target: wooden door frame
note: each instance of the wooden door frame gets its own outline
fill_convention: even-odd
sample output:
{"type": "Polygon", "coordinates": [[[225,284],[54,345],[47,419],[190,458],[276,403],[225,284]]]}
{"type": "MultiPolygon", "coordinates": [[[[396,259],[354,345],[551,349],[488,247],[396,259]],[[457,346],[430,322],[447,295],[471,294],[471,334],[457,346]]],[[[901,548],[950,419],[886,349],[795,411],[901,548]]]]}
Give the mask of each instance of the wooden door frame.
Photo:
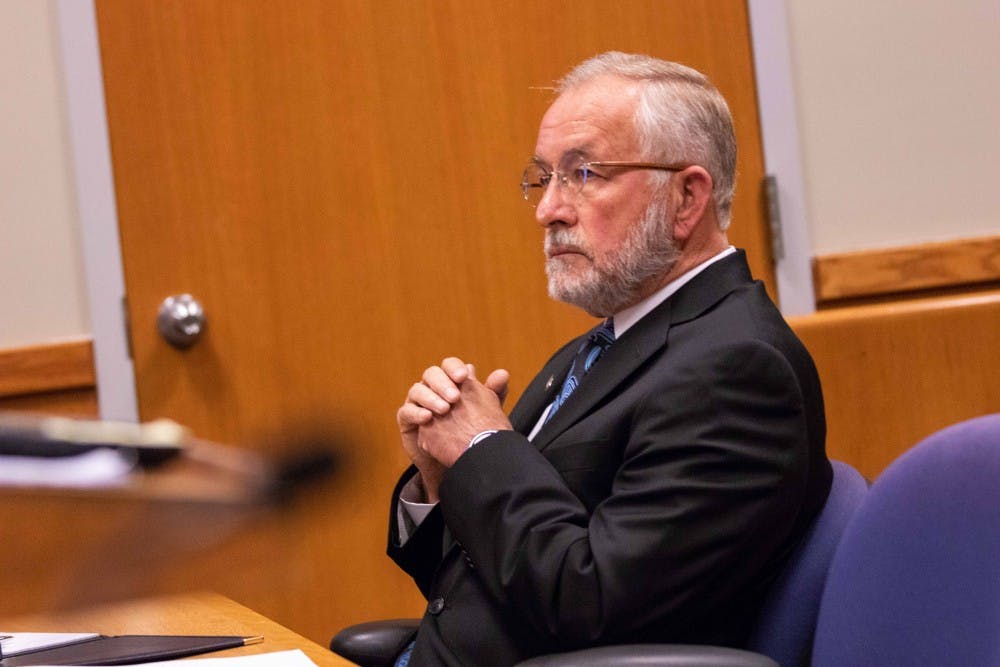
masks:
{"type": "MultiPolygon", "coordinates": [[[[94,0],[59,0],[56,5],[72,149],[95,360],[100,414],[102,418],[138,422],[135,376],[129,350],[124,302],[125,290],[105,106],[94,0]]],[[[810,261],[812,253],[805,207],[805,194],[795,106],[786,9],[781,0],[748,0],[750,23],[765,172],[776,177],[778,184],[778,202],[781,213],[783,254],[774,261],[780,309],[786,316],[808,314],[815,310],[810,261]]]]}

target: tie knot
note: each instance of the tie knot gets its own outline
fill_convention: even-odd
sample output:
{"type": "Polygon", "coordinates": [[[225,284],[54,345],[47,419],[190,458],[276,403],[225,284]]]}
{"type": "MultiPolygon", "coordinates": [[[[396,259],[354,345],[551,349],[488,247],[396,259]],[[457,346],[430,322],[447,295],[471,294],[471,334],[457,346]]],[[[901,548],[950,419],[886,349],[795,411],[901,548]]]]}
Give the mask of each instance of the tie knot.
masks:
{"type": "Polygon", "coordinates": [[[612,318],[608,318],[600,325],[589,333],[589,340],[594,344],[599,345],[602,349],[606,349],[614,342],[615,338],[612,318]]]}

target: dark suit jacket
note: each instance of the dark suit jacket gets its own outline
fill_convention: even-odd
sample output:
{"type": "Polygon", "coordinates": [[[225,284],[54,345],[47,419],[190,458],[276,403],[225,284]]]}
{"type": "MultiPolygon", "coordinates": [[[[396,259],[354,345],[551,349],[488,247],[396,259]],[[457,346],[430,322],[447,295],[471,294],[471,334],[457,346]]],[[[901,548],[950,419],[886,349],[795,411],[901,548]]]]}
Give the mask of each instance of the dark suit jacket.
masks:
{"type": "Polygon", "coordinates": [[[581,340],[572,341],[557,352],[529,385],[510,415],[514,429],[491,436],[462,455],[442,480],[441,502],[403,546],[399,546],[396,517],[399,491],[415,470],[405,473],[393,496],[388,553],[412,577],[429,600],[410,665],[510,665],[531,655],[603,644],[643,642],[709,643],[736,646],[744,642],[762,595],[827,498],[832,472],[824,451],[825,423],[820,383],[812,360],[757,281],[753,282],[742,251],[711,265],[619,338],[531,443],[525,437],[559,387],[581,340]]]}

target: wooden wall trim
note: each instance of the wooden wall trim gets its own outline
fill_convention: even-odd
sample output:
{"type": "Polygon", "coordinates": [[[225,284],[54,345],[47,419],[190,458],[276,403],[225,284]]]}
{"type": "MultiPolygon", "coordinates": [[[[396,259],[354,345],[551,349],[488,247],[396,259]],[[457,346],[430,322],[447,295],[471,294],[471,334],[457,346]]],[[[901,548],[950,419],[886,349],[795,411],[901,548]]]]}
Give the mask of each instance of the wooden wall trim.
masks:
{"type": "Polygon", "coordinates": [[[817,304],[841,300],[911,292],[929,289],[962,287],[1000,281],[1000,236],[921,244],[893,249],[872,250],[816,256],[813,261],[814,281],[817,304]]]}
{"type": "Polygon", "coordinates": [[[921,316],[929,314],[945,315],[951,311],[979,310],[983,309],[1000,312],[1000,290],[991,290],[978,293],[972,293],[954,296],[944,296],[833,308],[806,315],[787,318],[788,323],[798,333],[842,324],[849,325],[858,322],[870,322],[876,325],[880,322],[895,321],[919,322],[921,316]]]}
{"type": "Polygon", "coordinates": [[[0,350],[0,397],[8,397],[84,388],[94,388],[96,384],[92,340],[88,338],[71,341],[0,350]]]}
{"type": "Polygon", "coordinates": [[[827,417],[827,451],[832,458],[851,463],[870,479],[923,438],[941,428],[966,419],[1000,411],[1000,289],[971,294],[834,308],[788,320],[814,358],[822,381],[827,417]]]}

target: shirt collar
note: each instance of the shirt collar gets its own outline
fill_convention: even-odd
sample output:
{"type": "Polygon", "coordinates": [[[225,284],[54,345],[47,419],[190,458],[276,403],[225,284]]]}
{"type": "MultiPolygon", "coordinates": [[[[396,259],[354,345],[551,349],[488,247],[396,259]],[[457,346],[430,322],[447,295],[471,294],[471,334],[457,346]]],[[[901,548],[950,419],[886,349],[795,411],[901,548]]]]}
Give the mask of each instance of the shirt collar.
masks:
{"type": "Polygon", "coordinates": [[[731,246],[691,269],[670,282],[653,294],[636,304],[616,313],[613,317],[613,325],[616,338],[620,338],[625,332],[677,291],[684,285],[712,264],[736,252],[736,247],[731,246]]]}

